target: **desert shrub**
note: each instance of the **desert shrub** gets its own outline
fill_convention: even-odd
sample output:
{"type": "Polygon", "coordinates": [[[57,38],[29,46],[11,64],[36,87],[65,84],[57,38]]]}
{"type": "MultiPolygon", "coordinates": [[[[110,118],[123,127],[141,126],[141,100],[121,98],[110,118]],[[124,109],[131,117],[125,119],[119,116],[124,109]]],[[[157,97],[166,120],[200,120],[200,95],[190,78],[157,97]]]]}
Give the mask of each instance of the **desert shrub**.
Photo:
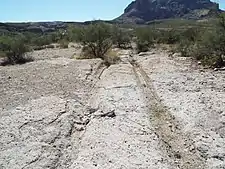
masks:
{"type": "Polygon", "coordinates": [[[193,32],[193,30],[191,30],[191,34],[189,31],[189,36],[186,35],[186,38],[183,39],[178,46],[178,50],[181,54],[183,56],[188,57],[192,57],[197,60],[202,61],[200,62],[204,65],[215,67],[220,67],[224,65],[224,60],[223,62],[222,56],[225,55],[225,31],[218,29],[220,27],[215,27],[215,29],[208,29],[202,30],[199,32],[193,32]]]}
{"type": "Polygon", "coordinates": [[[33,37],[35,38],[31,39],[31,44],[35,45],[36,46],[41,46],[48,45],[52,43],[52,41],[51,37],[46,35],[43,35],[39,37],[33,37]]]}
{"type": "Polygon", "coordinates": [[[2,66],[11,64],[13,65],[16,64],[23,64],[27,62],[33,61],[33,58],[29,56],[25,55],[27,54],[25,53],[29,51],[28,45],[27,47],[24,42],[20,39],[17,37],[18,38],[13,38],[9,44],[9,49],[6,53],[6,57],[5,58],[1,64],[2,66]]]}
{"type": "Polygon", "coordinates": [[[90,56],[90,58],[101,58],[104,60],[105,55],[112,46],[111,33],[111,28],[109,25],[102,23],[96,23],[87,26],[80,30],[79,35],[79,40],[83,45],[83,51],[85,55],[90,56]]]}
{"type": "Polygon", "coordinates": [[[136,43],[137,51],[138,53],[142,52],[146,52],[147,51],[154,45],[155,39],[155,35],[154,31],[150,30],[152,29],[146,28],[139,28],[137,29],[136,30],[136,38],[137,36],[136,43]]]}
{"type": "MultiPolygon", "coordinates": [[[[117,52],[111,49],[110,49],[105,53],[104,58],[104,62],[106,66],[110,66],[110,65],[118,63],[120,61],[120,57],[119,57],[117,52]]],[[[81,54],[78,58],[77,56],[76,59],[89,59],[98,58],[89,50],[92,50],[88,47],[83,47],[81,54]]]]}
{"type": "Polygon", "coordinates": [[[52,43],[56,43],[60,40],[61,36],[59,32],[57,31],[58,32],[53,32],[48,35],[51,42],[52,43]]]}
{"type": "Polygon", "coordinates": [[[77,26],[71,25],[68,26],[65,36],[64,35],[64,39],[65,39],[70,42],[79,42],[80,40],[80,33],[82,30],[83,29],[77,26]]]}
{"type": "Polygon", "coordinates": [[[196,28],[192,27],[194,28],[189,28],[185,30],[181,33],[181,39],[184,39],[191,42],[196,42],[198,39],[200,35],[204,30],[199,27],[194,27],[196,28]]]}
{"type": "Polygon", "coordinates": [[[2,51],[0,51],[0,58],[5,58],[6,57],[6,53],[2,51]]]}
{"type": "Polygon", "coordinates": [[[79,58],[86,59],[93,59],[97,57],[93,54],[93,53],[90,47],[86,46],[85,46],[82,48],[81,55],[79,58]]]}
{"type": "Polygon", "coordinates": [[[5,52],[5,51],[9,51],[10,49],[10,45],[12,42],[12,38],[8,36],[1,36],[0,39],[0,51],[5,52]]]}
{"type": "Polygon", "coordinates": [[[148,42],[147,41],[143,41],[137,40],[136,43],[137,53],[145,52],[149,51],[149,47],[150,47],[148,42]]]}
{"type": "Polygon", "coordinates": [[[105,55],[104,61],[106,66],[110,66],[110,65],[118,63],[120,61],[120,57],[119,57],[117,52],[112,50],[108,50],[108,51],[105,55]]]}
{"type": "Polygon", "coordinates": [[[114,26],[112,29],[112,36],[113,44],[114,44],[119,48],[126,49],[131,47],[131,36],[128,30],[123,29],[117,26],[114,26]]]}
{"type": "Polygon", "coordinates": [[[181,55],[181,56],[186,57],[192,56],[191,55],[191,53],[190,48],[191,48],[193,44],[191,43],[190,42],[190,41],[184,39],[180,41],[177,45],[177,47],[175,51],[179,52],[181,55]]]}
{"type": "Polygon", "coordinates": [[[181,38],[181,34],[178,30],[172,29],[170,30],[162,30],[157,33],[157,38],[156,38],[158,43],[167,44],[175,44],[180,42],[181,38]]]}
{"type": "Polygon", "coordinates": [[[59,42],[60,48],[64,49],[67,48],[68,48],[69,42],[66,40],[60,40],[59,42]]]}
{"type": "Polygon", "coordinates": [[[225,36],[224,32],[221,32],[216,30],[214,31],[208,31],[203,34],[201,38],[196,44],[197,47],[196,47],[194,51],[194,55],[193,55],[197,60],[201,60],[204,65],[209,65],[215,67],[219,67],[223,66],[224,63],[223,62],[222,57],[225,53],[225,36]]]}

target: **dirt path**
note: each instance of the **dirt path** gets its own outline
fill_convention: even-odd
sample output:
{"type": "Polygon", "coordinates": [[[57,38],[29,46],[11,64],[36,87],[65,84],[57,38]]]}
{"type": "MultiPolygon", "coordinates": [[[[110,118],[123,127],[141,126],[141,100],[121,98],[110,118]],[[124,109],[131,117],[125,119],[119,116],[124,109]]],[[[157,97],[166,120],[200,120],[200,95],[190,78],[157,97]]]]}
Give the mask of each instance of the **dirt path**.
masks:
{"type": "Polygon", "coordinates": [[[191,168],[214,169],[220,169],[225,167],[225,158],[224,132],[225,92],[224,73],[209,70],[205,70],[195,65],[187,58],[169,58],[167,53],[157,51],[140,56],[136,56],[137,63],[145,83],[152,84],[144,88],[150,100],[149,101],[151,111],[153,108],[151,119],[153,123],[156,127],[156,131],[166,145],[164,146],[169,155],[177,161],[178,168],[191,168]]]}
{"type": "Polygon", "coordinates": [[[160,146],[160,142],[149,120],[149,112],[143,100],[142,93],[138,84],[131,65],[129,64],[119,64],[111,66],[103,73],[89,102],[89,105],[96,111],[91,115],[91,119],[81,140],[78,156],[71,168],[119,168],[129,169],[136,168],[150,168],[154,169],[165,168],[173,168],[169,162],[163,155],[159,148],[160,146]]]}
{"type": "Polygon", "coordinates": [[[144,70],[141,65],[139,65],[135,60],[130,60],[137,78],[142,87],[142,90],[145,97],[145,102],[149,109],[148,109],[150,116],[150,121],[154,127],[156,133],[162,142],[161,149],[165,154],[167,156],[175,163],[178,168],[187,169],[193,168],[197,169],[201,169],[205,168],[204,160],[200,156],[197,152],[189,148],[193,145],[193,141],[189,139],[189,136],[184,133],[180,130],[180,124],[176,119],[163,104],[158,96],[157,92],[151,80],[148,75],[144,70]]]}
{"type": "Polygon", "coordinates": [[[223,73],[197,69],[185,58],[169,58],[167,53],[158,51],[136,55],[129,58],[129,51],[121,51],[122,63],[105,68],[100,60],[78,60],[70,59],[74,52],[71,48],[64,50],[50,50],[34,53],[38,58],[35,62],[16,66],[0,67],[0,111],[0,169],[38,169],[42,168],[73,169],[100,169],[104,168],[113,169],[217,169],[223,169],[225,165],[225,113],[225,85],[223,73]]]}

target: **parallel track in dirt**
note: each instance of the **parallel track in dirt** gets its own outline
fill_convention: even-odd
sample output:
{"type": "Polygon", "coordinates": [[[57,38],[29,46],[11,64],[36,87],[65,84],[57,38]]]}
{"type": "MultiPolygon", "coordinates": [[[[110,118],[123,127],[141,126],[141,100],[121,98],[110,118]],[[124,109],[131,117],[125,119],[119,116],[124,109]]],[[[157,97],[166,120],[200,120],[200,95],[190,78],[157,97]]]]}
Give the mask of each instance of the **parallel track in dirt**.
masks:
{"type": "Polygon", "coordinates": [[[162,145],[161,149],[165,154],[165,158],[168,158],[177,168],[182,169],[204,169],[206,168],[204,159],[201,156],[193,145],[193,141],[189,137],[187,133],[183,133],[178,121],[175,118],[167,109],[160,100],[155,89],[151,79],[149,77],[142,67],[133,59],[129,59],[130,64],[133,66],[133,70],[139,84],[142,89],[145,100],[149,110],[149,116],[151,123],[154,127],[157,135],[161,141],[162,145]]]}

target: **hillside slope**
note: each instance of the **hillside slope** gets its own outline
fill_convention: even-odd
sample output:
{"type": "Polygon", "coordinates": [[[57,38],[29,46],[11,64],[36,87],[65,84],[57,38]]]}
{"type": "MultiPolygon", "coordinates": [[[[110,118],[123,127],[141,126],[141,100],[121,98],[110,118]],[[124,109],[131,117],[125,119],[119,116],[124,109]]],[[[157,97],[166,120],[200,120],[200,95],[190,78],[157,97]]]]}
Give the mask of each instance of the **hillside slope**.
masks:
{"type": "Polygon", "coordinates": [[[121,23],[141,23],[139,24],[145,23],[149,21],[161,19],[175,18],[192,19],[199,19],[211,16],[216,13],[221,11],[218,4],[210,1],[211,0],[135,0],[125,9],[123,14],[119,17],[114,20],[121,23]]]}

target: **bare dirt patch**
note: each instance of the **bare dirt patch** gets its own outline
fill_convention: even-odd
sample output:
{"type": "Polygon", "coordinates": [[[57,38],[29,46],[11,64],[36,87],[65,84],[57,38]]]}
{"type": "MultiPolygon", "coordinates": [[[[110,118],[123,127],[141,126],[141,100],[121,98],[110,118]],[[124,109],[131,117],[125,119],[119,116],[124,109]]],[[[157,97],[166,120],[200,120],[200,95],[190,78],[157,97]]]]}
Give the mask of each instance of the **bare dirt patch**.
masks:
{"type": "Polygon", "coordinates": [[[29,64],[0,67],[0,129],[0,168],[6,169],[10,168],[14,169],[65,168],[100,168],[123,168],[134,169],[138,168],[165,169],[222,169],[225,165],[225,129],[225,103],[225,91],[224,72],[196,68],[189,59],[176,57],[170,58],[167,53],[157,50],[130,57],[130,50],[119,51],[121,63],[105,67],[101,59],[83,60],[70,59],[78,52],[73,48],[67,49],[48,49],[34,52],[33,55],[36,60],[29,64]]]}
{"type": "Polygon", "coordinates": [[[180,168],[224,168],[224,147],[224,129],[224,113],[225,109],[224,105],[225,95],[224,89],[225,85],[224,80],[225,77],[223,72],[216,72],[212,70],[203,69],[192,64],[191,60],[187,58],[169,58],[167,53],[163,52],[154,52],[153,54],[145,56],[137,57],[138,62],[151,80],[158,97],[158,101],[163,105],[159,106],[171,114],[168,120],[165,111],[161,112],[159,117],[157,117],[160,121],[158,122],[159,126],[159,132],[164,140],[163,137],[169,141],[169,145],[180,151],[178,162],[180,168]],[[182,140],[178,139],[181,135],[184,139],[182,140]],[[177,129],[182,133],[176,133],[177,129]],[[163,130],[165,134],[161,133],[163,130]],[[186,155],[191,158],[189,159],[186,155]]]}

